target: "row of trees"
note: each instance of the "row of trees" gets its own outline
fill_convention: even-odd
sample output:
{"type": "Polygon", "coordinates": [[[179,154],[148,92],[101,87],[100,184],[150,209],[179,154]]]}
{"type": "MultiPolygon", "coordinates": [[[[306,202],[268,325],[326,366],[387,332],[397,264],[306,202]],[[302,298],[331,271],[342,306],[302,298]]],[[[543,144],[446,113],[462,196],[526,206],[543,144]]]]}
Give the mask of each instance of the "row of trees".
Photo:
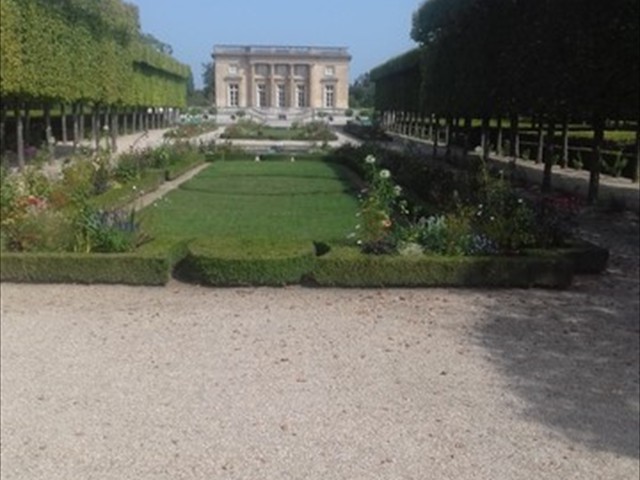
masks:
{"type": "Polygon", "coordinates": [[[112,121],[117,122],[118,113],[132,109],[184,107],[190,69],[169,56],[170,47],[154,38],[141,33],[137,7],[119,0],[1,0],[0,7],[0,94],[2,98],[2,135],[8,111],[15,115],[18,158],[20,165],[25,164],[21,134],[23,115],[33,109],[43,109],[47,129],[47,141],[50,135],[50,112],[53,107],[60,107],[64,116],[70,109],[74,119],[74,140],[77,136],[76,124],[82,119],[75,119],[89,106],[95,115],[94,129],[98,127],[99,112],[111,114],[112,121]]]}
{"type": "MultiPolygon", "coordinates": [[[[445,119],[452,125],[463,119],[481,118],[486,132],[490,119],[508,118],[511,130],[511,155],[516,155],[518,122],[522,116],[533,117],[545,128],[547,138],[552,138],[559,127],[566,134],[570,122],[587,121],[594,129],[594,138],[589,199],[593,201],[597,196],[604,128],[607,120],[625,120],[639,123],[639,0],[582,0],[578,2],[570,0],[426,0],[414,14],[411,36],[421,47],[374,70],[371,74],[376,82],[376,105],[377,109],[414,112],[445,119]]],[[[551,187],[552,145],[545,153],[545,188],[551,187]]]]}

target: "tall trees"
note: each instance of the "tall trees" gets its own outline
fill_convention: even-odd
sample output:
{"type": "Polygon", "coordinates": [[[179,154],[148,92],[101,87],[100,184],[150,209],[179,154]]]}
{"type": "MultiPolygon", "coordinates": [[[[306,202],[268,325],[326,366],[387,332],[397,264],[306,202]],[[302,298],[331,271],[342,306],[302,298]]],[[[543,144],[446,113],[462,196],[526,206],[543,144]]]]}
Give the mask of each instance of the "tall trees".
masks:
{"type": "Polygon", "coordinates": [[[124,107],[179,107],[185,104],[188,67],[179,63],[150,43],[140,34],[137,8],[120,0],[2,0],[0,20],[0,92],[3,104],[21,111],[44,106],[45,112],[55,104],[71,105],[74,112],[79,113],[82,105],[89,105],[95,110],[104,109],[117,114],[124,107]]]}
{"type": "MultiPolygon", "coordinates": [[[[595,132],[590,200],[597,197],[597,177],[599,170],[600,129],[608,118],[636,121],[639,104],[639,0],[582,0],[578,2],[570,0],[425,0],[414,14],[411,36],[419,44],[421,77],[419,103],[422,114],[451,118],[473,117],[483,119],[509,117],[511,121],[511,155],[516,156],[518,144],[518,117],[534,116],[540,121],[540,132],[547,130],[547,139],[551,141],[558,125],[564,133],[569,120],[589,121],[595,132]]],[[[395,59],[374,70],[376,85],[385,84],[384,93],[392,90],[392,78],[397,88],[402,88],[401,74],[389,67],[398,63],[395,59]]],[[[545,187],[550,187],[553,146],[545,154],[545,187]]],[[[413,67],[407,67],[403,76],[413,76],[413,67]]],[[[387,95],[386,101],[398,107],[399,103],[387,95]]]]}

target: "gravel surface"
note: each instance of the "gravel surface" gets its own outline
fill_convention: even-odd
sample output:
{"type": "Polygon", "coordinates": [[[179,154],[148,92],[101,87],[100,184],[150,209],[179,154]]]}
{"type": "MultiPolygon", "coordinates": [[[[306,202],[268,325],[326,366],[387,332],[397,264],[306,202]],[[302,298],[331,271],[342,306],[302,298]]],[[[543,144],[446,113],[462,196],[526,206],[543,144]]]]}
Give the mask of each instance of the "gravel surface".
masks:
{"type": "Polygon", "coordinates": [[[638,230],[637,215],[588,212],[583,216],[583,235],[612,246],[611,268],[602,276],[580,277],[568,291],[411,289],[345,290],[300,288],[213,289],[173,282],[162,288],[151,287],[1,284],[1,479],[15,479],[457,479],[637,479],[639,475],[639,327],[638,230]]]}
{"type": "MultiPolygon", "coordinates": [[[[569,291],[515,290],[319,290],[296,287],[280,289],[210,289],[173,282],[165,288],[1,284],[1,479],[636,479],[639,475],[639,276],[638,215],[628,213],[606,214],[591,210],[581,216],[581,236],[612,249],[610,267],[603,275],[578,277],[569,291]]],[[[141,140],[133,136],[123,143],[145,146],[162,142],[162,130],[141,140]]],[[[155,197],[176,185],[170,181],[155,197]]]]}

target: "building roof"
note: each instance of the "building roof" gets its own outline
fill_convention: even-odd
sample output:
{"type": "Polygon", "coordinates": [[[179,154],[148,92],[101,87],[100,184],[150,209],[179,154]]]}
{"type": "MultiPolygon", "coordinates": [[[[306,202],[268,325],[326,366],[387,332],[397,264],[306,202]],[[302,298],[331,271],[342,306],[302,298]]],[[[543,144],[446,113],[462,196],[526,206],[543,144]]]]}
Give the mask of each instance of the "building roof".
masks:
{"type": "Polygon", "coordinates": [[[263,56],[308,56],[319,57],[342,58],[349,60],[351,57],[348,52],[348,47],[306,46],[292,46],[270,45],[214,45],[213,56],[236,56],[240,55],[263,56]]]}

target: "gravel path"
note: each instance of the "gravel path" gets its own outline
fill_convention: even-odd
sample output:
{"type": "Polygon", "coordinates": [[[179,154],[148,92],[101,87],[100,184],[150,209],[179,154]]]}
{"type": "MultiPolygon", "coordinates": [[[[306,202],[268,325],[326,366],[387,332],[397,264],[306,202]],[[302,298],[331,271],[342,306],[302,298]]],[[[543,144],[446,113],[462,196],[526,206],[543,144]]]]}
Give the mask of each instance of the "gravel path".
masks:
{"type": "Polygon", "coordinates": [[[579,278],[572,290],[325,290],[300,288],[212,289],[173,282],[162,288],[149,287],[1,284],[1,479],[15,479],[456,479],[581,479],[637,479],[639,475],[639,301],[637,216],[586,213],[583,219],[584,234],[612,246],[611,268],[601,276],[579,278]]]}

